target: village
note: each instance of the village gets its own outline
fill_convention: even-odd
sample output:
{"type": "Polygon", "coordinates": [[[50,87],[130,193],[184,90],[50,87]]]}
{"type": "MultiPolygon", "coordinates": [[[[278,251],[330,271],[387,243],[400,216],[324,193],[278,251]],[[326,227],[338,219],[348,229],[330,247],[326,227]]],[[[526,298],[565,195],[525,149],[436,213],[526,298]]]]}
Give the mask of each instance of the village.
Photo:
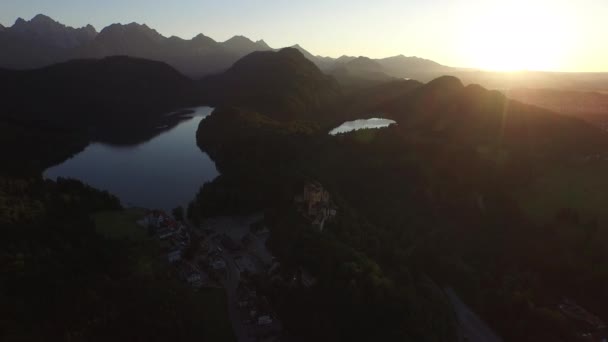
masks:
{"type": "MultiPolygon", "coordinates": [[[[223,217],[204,220],[203,224],[195,226],[185,220],[181,221],[161,210],[149,210],[146,216],[137,223],[150,234],[158,239],[162,256],[175,271],[176,276],[195,290],[206,288],[222,288],[226,291],[228,310],[234,333],[238,341],[281,341],[283,329],[280,319],[265,296],[261,295],[250,280],[252,276],[260,276],[275,280],[284,280],[280,270],[281,266],[265,246],[270,233],[264,224],[262,213],[243,217],[223,217]]],[[[323,231],[325,223],[336,215],[337,211],[331,200],[329,193],[317,182],[305,184],[303,193],[295,198],[294,202],[305,221],[309,223],[312,229],[323,231]]],[[[310,287],[316,283],[316,279],[305,270],[300,269],[293,275],[289,275],[289,283],[297,282],[299,286],[310,287]]]]}

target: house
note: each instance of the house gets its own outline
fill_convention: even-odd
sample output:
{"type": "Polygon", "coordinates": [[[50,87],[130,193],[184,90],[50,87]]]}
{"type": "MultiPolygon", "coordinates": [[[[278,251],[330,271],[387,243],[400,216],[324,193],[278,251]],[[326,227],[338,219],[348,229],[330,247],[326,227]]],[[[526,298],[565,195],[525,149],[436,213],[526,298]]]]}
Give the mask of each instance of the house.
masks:
{"type": "Polygon", "coordinates": [[[170,263],[174,263],[180,261],[181,259],[181,250],[175,250],[170,252],[169,252],[167,256],[168,260],[170,263]]]}
{"type": "Polygon", "coordinates": [[[165,229],[167,228],[160,230],[158,234],[159,234],[159,238],[162,240],[167,239],[171,237],[175,234],[175,232],[169,229],[165,229]]]}
{"type": "Polygon", "coordinates": [[[240,248],[236,242],[232,239],[226,235],[225,235],[221,238],[221,242],[223,246],[227,249],[232,252],[235,252],[239,250],[240,248]]]}
{"type": "Polygon", "coordinates": [[[330,193],[322,187],[320,183],[316,182],[305,184],[303,196],[305,201],[307,205],[307,211],[310,216],[314,216],[319,207],[323,206],[325,204],[329,203],[330,197],[330,193]]]}
{"type": "Polygon", "coordinates": [[[267,315],[262,316],[258,317],[257,322],[257,324],[261,326],[264,325],[268,325],[272,324],[273,321],[271,317],[267,315]]]}
{"type": "Polygon", "coordinates": [[[203,284],[201,275],[198,273],[191,273],[186,279],[188,283],[192,286],[196,288],[198,288],[202,287],[203,284]]]}
{"type": "Polygon", "coordinates": [[[577,321],[584,322],[594,329],[598,330],[602,330],[606,329],[606,324],[598,317],[592,314],[577,304],[573,301],[566,299],[559,306],[560,311],[565,315],[570,318],[577,321]]]}
{"type": "Polygon", "coordinates": [[[212,268],[215,270],[222,270],[226,268],[226,262],[222,259],[220,259],[218,258],[211,263],[212,268]]]}
{"type": "Polygon", "coordinates": [[[316,284],[317,281],[315,277],[314,277],[309,273],[301,268],[300,267],[301,282],[304,287],[309,288],[316,284]]]}
{"type": "Polygon", "coordinates": [[[311,221],[312,225],[316,227],[321,231],[324,229],[324,225],[327,220],[333,218],[338,214],[334,204],[332,203],[330,193],[326,190],[325,190],[321,184],[317,182],[310,182],[305,185],[302,195],[296,196],[295,202],[299,206],[299,210],[305,217],[311,221]]]}

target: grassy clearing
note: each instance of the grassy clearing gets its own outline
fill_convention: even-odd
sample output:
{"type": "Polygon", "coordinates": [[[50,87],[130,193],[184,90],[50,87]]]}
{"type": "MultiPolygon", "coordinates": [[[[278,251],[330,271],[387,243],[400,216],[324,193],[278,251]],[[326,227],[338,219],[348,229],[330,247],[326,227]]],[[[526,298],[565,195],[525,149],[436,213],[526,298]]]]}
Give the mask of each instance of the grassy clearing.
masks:
{"type": "Polygon", "coordinates": [[[97,213],[93,215],[97,232],[107,238],[118,240],[127,240],[132,241],[130,258],[127,260],[134,273],[141,275],[153,275],[160,271],[166,267],[161,261],[160,248],[158,242],[150,238],[146,228],[137,224],[137,221],[145,216],[146,212],[144,209],[131,208],[121,211],[110,211],[97,213]]]}
{"type": "Polygon", "coordinates": [[[142,227],[137,224],[137,220],[141,219],[147,213],[142,209],[132,208],[121,211],[116,211],[102,212],[94,214],[93,218],[95,222],[97,231],[105,237],[113,239],[129,239],[135,241],[141,241],[147,239],[148,235],[145,227],[142,227]]]}
{"type": "Polygon", "coordinates": [[[196,293],[196,298],[198,298],[201,305],[204,307],[202,321],[205,322],[205,328],[206,341],[232,342],[236,341],[232,328],[227,307],[227,298],[223,289],[209,288],[202,289],[196,293]]]}
{"type": "Polygon", "coordinates": [[[608,201],[608,161],[594,161],[586,163],[575,163],[550,170],[527,187],[517,192],[516,197],[524,210],[534,219],[540,223],[546,222],[554,217],[558,210],[565,208],[575,209],[580,214],[582,219],[586,220],[597,218],[600,223],[608,222],[608,212],[606,208],[608,201]]]}

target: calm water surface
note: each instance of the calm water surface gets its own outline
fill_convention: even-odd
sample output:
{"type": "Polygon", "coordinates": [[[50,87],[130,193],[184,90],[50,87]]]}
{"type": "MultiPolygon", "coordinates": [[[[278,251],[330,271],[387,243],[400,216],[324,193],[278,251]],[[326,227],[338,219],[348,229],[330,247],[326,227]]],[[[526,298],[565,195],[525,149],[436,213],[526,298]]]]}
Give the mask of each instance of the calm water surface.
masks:
{"type": "Polygon", "coordinates": [[[106,190],[119,197],[125,206],[134,206],[169,210],[179,205],[186,206],[195,196],[201,186],[206,182],[215,179],[219,174],[213,161],[196,145],[196,131],[201,120],[212,113],[213,107],[200,107],[195,109],[191,119],[184,120],[176,126],[146,142],[135,146],[116,146],[100,143],[92,143],[83,151],[74,157],[45,171],[44,176],[53,179],[60,177],[78,179],[98,189],[106,190]]]}
{"type": "Polygon", "coordinates": [[[363,119],[351,121],[346,122],[329,132],[329,134],[333,135],[350,132],[355,130],[364,129],[373,129],[384,128],[396,123],[394,120],[385,119],[381,118],[373,118],[369,119],[363,119]]]}

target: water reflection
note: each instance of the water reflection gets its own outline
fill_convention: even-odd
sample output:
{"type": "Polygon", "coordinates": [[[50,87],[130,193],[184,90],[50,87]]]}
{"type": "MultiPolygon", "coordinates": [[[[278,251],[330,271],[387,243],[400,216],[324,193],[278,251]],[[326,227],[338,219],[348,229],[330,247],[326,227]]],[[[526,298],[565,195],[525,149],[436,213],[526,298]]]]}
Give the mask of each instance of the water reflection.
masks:
{"type": "Polygon", "coordinates": [[[186,205],[193,198],[202,184],[215,178],[219,175],[214,163],[209,156],[200,150],[196,142],[196,131],[201,120],[210,114],[213,108],[207,107],[194,108],[189,118],[182,118],[167,128],[163,128],[153,137],[142,143],[121,146],[107,143],[93,143],[74,157],[45,171],[44,176],[48,178],[67,177],[78,179],[94,187],[108,191],[118,196],[124,205],[151,208],[171,209],[179,205],[186,205]]]}
{"type": "Polygon", "coordinates": [[[330,135],[334,135],[353,131],[361,129],[373,129],[384,128],[397,123],[393,120],[386,119],[380,118],[373,118],[369,119],[363,119],[351,121],[346,122],[334,129],[329,132],[330,135]]]}

